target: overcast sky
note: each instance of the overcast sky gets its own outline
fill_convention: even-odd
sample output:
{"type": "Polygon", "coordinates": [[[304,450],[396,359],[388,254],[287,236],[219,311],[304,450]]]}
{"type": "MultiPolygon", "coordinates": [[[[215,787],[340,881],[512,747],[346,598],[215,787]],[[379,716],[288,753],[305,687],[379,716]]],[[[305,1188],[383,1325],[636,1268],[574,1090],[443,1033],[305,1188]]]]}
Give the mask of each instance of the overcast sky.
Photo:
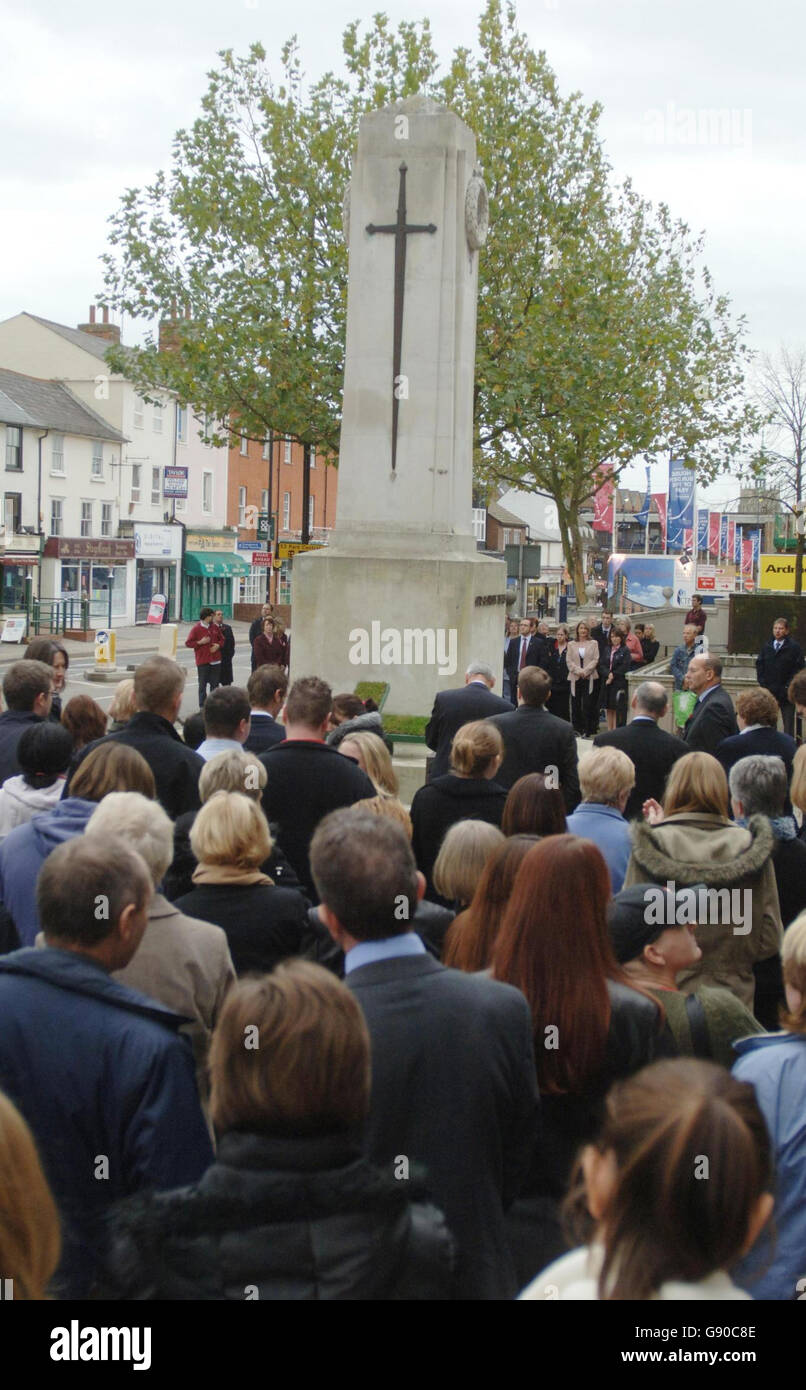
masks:
{"type": "MultiPolygon", "coordinates": [[[[138,0],[138,4],[102,6],[91,0],[0,0],[3,48],[0,90],[0,254],[0,319],[24,309],[75,326],[103,285],[98,259],[106,244],[106,221],[125,189],[142,184],[168,163],[173,133],[194,119],[218,50],[227,46],[243,53],[257,39],[276,63],[282,42],[296,31],[305,68],[312,76],[341,65],[341,34],[347,23],[383,8],[393,22],[429,15],[438,54],[446,59],[457,44],[474,44],[479,0],[407,0],[406,4],[367,0],[299,0],[287,9],[273,0],[138,0]]],[[[706,258],[719,289],[748,320],[751,347],[771,351],[779,341],[806,342],[803,234],[806,212],[802,55],[806,20],[790,0],[520,0],[517,19],[535,48],[544,48],[565,93],[575,90],[605,106],[600,127],[616,177],[631,176],[639,193],[666,203],[696,231],[706,231],[706,258]]],[[[714,500],[736,494],[727,480],[708,495],[714,500]]],[[[658,468],[652,486],[665,485],[658,468]]]]}

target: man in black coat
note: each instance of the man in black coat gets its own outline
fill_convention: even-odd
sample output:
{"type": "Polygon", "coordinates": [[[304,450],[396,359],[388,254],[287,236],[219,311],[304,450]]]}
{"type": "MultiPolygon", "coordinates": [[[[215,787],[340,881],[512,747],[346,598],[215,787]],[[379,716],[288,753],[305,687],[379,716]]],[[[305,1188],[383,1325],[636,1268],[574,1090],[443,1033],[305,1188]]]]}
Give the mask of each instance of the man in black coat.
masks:
{"type": "Polygon", "coordinates": [[[223,610],[215,610],[213,620],[220,629],[224,636],[224,640],[221,650],[221,661],[220,684],[224,686],[231,686],[234,680],[233,669],[233,661],[235,650],[235,640],[232,627],[224,621],[223,610]]]}
{"type": "Polygon", "coordinates": [[[548,638],[538,632],[533,633],[531,620],[523,618],[520,622],[520,635],[516,638],[511,639],[505,654],[505,669],[509,678],[509,687],[511,692],[516,691],[519,671],[528,665],[547,667],[551,645],[548,638]]]}
{"type": "Polygon", "coordinates": [[[134,749],[142,755],[151,768],[156,784],[157,799],[173,820],[186,811],[199,809],[198,780],[205,761],[184,743],[174,727],[181,706],[186,672],[174,661],[161,656],[153,656],[136,668],[134,679],[134,691],[137,711],[123,729],[87,746],[74,758],[69,771],[64,794],[68,796],[70,782],[77,768],[90,751],[104,742],[114,741],[134,749]]]}
{"type": "Polygon", "coordinates": [[[3,677],[3,692],[6,708],[0,716],[0,784],[20,771],[16,753],[18,743],[27,728],[48,718],[53,700],[53,669],[44,662],[26,659],[12,663],[3,677]]]}
{"type": "Polygon", "coordinates": [[[447,969],[434,960],[411,927],[415,904],[424,888],[403,828],[383,818],[355,811],[330,816],[318,829],[311,847],[312,868],[321,900],[320,915],[345,954],[345,978],[362,1007],[371,1036],[372,1090],[366,1140],[368,1158],[403,1181],[423,1165],[431,1193],[444,1212],[457,1245],[457,1296],[462,1299],[510,1299],[517,1288],[504,1226],[504,1213],[521,1189],[534,1154],[539,1114],[531,1013],[520,990],[485,977],[447,969]]]}
{"type": "Polygon", "coordinates": [[[643,803],[649,799],[661,801],[669,772],[676,761],[686,753],[687,749],[683,741],[658,727],[658,720],[666,714],[668,707],[667,693],[659,682],[646,681],[638,687],[632,699],[633,721],[623,727],[597,735],[593,746],[613,746],[626,753],[634,764],[636,779],[623,813],[626,819],[641,818],[643,803]]]}
{"type": "Polygon", "coordinates": [[[251,669],[254,671],[257,667],[257,662],[255,657],[253,644],[257,636],[263,633],[263,626],[265,619],[273,617],[273,607],[271,603],[265,603],[262,607],[260,615],[254,619],[250,625],[248,632],[248,639],[252,653],[251,658],[251,669]]]}
{"type": "Polygon", "coordinates": [[[277,828],[277,840],[299,879],[304,893],[316,902],[308,855],[312,836],[320,820],[331,811],[377,796],[376,787],[354,761],[324,742],[332,706],[332,690],[323,680],[313,677],[295,681],[286,700],[285,721],[286,739],[259,756],[267,771],[267,784],[261,799],[267,820],[277,828]]]}
{"type": "Polygon", "coordinates": [[[454,735],[465,724],[502,712],[512,710],[512,704],[492,693],[496,678],[491,669],[483,663],[474,662],[467,669],[464,688],[439,692],[436,696],[431,716],[425,731],[425,741],[428,748],[436,752],[428,768],[428,781],[450,772],[450,753],[454,735]]]}
{"type": "Polygon", "coordinates": [[[685,679],[685,685],[697,695],[698,702],[684,728],[685,752],[704,751],[713,754],[723,740],[738,733],[738,726],[732,699],[721,685],[722,661],[716,656],[710,653],[692,657],[685,679]]]}
{"type": "Polygon", "coordinates": [[[788,700],[788,687],[795,674],[804,668],[804,656],[799,644],[790,637],[788,619],[778,617],[773,624],[773,638],[762,647],[756,661],[758,684],[771,692],[780,707],[785,733],[792,735],[794,727],[794,705],[788,700]]]}
{"type": "Polygon", "coordinates": [[[278,717],[287,693],[288,679],[284,670],[279,666],[263,665],[254,670],[246,686],[251,708],[251,725],[249,735],[244,744],[245,751],[261,754],[286,738],[285,726],[278,722],[278,717]]]}
{"type": "Polygon", "coordinates": [[[544,707],[551,689],[551,678],[539,667],[525,667],[518,676],[518,709],[491,717],[490,722],[496,725],[504,740],[505,757],[495,779],[498,784],[508,789],[521,777],[531,772],[550,773],[557,779],[553,784],[562,791],[568,813],[574,810],[580,799],[576,737],[570,724],[550,714],[544,707]]]}

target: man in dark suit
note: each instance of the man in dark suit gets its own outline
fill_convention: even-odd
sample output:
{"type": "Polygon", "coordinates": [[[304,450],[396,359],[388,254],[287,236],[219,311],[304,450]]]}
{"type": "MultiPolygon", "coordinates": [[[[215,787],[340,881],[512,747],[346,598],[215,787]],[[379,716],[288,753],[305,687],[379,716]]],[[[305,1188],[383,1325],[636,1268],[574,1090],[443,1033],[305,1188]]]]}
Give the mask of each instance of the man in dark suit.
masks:
{"type": "Polygon", "coordinates": [[[278,666],[263,665],[257,668],[251,675],[247,684],[247,694],[250,702],[251,722],[250,733],[244,744],[244,750],[261,754],[286,738],[285,726],[278,722],[278,716],[287,694],[288,679],[284,670],[278,666]]]}
{"type": "Polygon", "coordinates": [[[788,697],[788,687],[795,674],[804,668],[804,657],[801,647],[790,636],[788,619],[778,617],[773,624],[773,638],[762,647],[756,661],[757,678],[760,686],[768,690],[775,698],[781,711],[785,733],[793,734],[795,709],[788,697]]]}
{"type": "Polygon", "coordinates": [[[155,780],[157,799],[173,821],[182,813],[200,808],[198,781],[205,760],[183,742],[175,728],[184,690],[186,673],[174,660],[154,655],[136,668],[134,679],[134,692],[137,711],[122,729],[84,747],[74,759],[69,770],[64,795],[69,795],[70,782],[77,768],[88,754],[101,743],[114,741],[134,749],[142,755],[151,768],[155,780]]]}
{"type": "Polygon", "coordinates": [[[376,796],[376,787],[353,760],[324,742],[329,729],[333,693],[325,681],[312,677],[295,681],[287,697],[285,715],[285,740],[259,756],[267,771],[267,784],[262,795],[263,810],[269,823],[276,827],[277,842],[296,873],[304,893],[315,900],[308,855],[312,836],[320,820],[330,812],[376,796]]]}
{"type": "Polygon", "coordinates": [[[461,1299],[511,1299],[517,1286],[504,1226],[504,1212],[519,1193],[534,1155],[539,1110],[530,1009],[519,990],[488,978],[442,967],[411,928],[415,907],[424,887],[405,831],[392,821],[356,810],[332,815],[319,826],[311,846],[311,865],[321,901],[319,914],[345,955],[345,980],[362,1007],[371,1036],[372,1092],[365,1140],[368,1157],[388,1174],[404,1181],[421,1164],[434,1199],[444,1212],[457,1245],[457,1297],[461,1299]]]}
{"type": "Polygon", "coordinates": [[[551,643],[547,637],[537,632],[533,632],[531,619],[521,619],[519,636],[510,640],[505,656],[505,666],[509,679],[510,692],[516,692],[519,671],[528,665],[533,666],[547,667],[551,643]]]}
{"type": "Polygon", "coordinates": [[[496,782],[509,789],[521,776],[531,772],[552,773],[558,780],[552,784],[562,790],[567,812],[573,811],[580,799],[576,737],[570,724],[550,714],[544,707],[551,689],[551,678],[540,667],[525,667],[518,676],[518,709],[493,716],[489,721],[498,727],[504,741],[505,752],[504,761],[496,774],[496,782]]]}
{"type": "Polygon", "coordinates": [[[685,726],[684,735],[686,752],[703,751],[713,754],[723,740],[738,733],[738,726],[732,700],[721,684],[722,662],[717,656],[710,653],[696,656],[691,660],[685,679],[685,685],[697,695],[698,702],[685,726]]]}
{"type": "Polygon", "coordinates": [[[683,741],[658,727],[658,720],[666,714],[668,707],[667,693],[659,682],[646,681],[637,688],[632,700],[633,721],[623,727],[600,734],[594,740],[594,746],[614,746],[625,752],[634,764],[636,779],[623,813],[627,820],[641,817],[644,802],[650,798],[661,802],[667,778],[672,766],[688,750],[683,741]]]}
{"type": "Polygon", "coordinates": [[[450,752],[454,734],[465,724],[504,711],[512,711],[511,703],[492,693],[495,682],[495,675],[488,666],[475,661],[467,669],[464,688],[439,692],[436,696],[431,716],[425,731],[425,741],[428,748],[436,751],[428,769],[428,781],[450,772],[450,752]]]}
{"type": "MultiPolygon", "coordinates": [[[[736,762],[746,757],[755,755],[780,757],[784,764],[788,787],[792,774],[792,763],[797,746],[793,737],[779,731],[777,727],[779,708],[778,701],[770,691],[762,688],[743,690],[737,698],[735,706],[740,733],[726,739],[718,746],[715,754],[728,775],[736,762]]],[[[785,800],[784,814],[792,815],[791,803],[787,793],[785,800]]]]}

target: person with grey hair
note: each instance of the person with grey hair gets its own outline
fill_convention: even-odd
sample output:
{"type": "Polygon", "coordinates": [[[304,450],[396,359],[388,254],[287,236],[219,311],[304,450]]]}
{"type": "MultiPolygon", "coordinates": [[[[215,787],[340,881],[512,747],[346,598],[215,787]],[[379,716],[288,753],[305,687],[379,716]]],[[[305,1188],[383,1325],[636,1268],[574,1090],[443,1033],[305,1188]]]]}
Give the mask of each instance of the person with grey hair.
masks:
{"type": "Polygon", "coordinates": [[[59,1296],[70,1299],[90,1296],[108,1208],[119,1199],[142,1190],[164,1190],[197,1182],[214,1158],[210,1137],[200,1106],[191,1047],[179,1031],[185,1020],[159,1002],[128,988],[113,976],[133,959],[146,930],[153,886],[143,858],[116,837],[83,835],[56,848],[43,864],[37,883],[38,908],[46,949],[25,948],[0,958],[0,1088],[12,1099],[30,1126],[64,1224],[64,1254],[57,1278],[59,1296]]]}
{"type": "Polygon", "coordinates": [[[112,835],[125,842],[144,858],[156,891],[151,900],[145,934],[133,959],[115,974],[115,978],[193,1021],[188,1030],[196,1059],[200,1094],[207,1100],[206,1062],[212,1033],[236,974],[224,930],[199,918],[186,916],[158,891],[174,852],[174,826],[161,806],[137,793],[118,792],[108,794],[89,818],[85,836],[112,835]]]}
{"type": "MultiPolygon", "coordinates": [[[[774,836],[772,859],[779,899],[781,920],[785,930],[806,907],[806,842],[798,838],[794,817],[785,813],[788,785],[785,763],[779,756],[752,755],[739,760],[729,770],[729,786],[733,816],[738,824],[745,825],[752,815],[766,816],[774,836]]],[[[779,1027],[779,1006],[785,1002],[780,957],[776,955],[754,965],[755,986],[755,1015],[772,1032],[779,1027]]]]}
{"type": "Polygon", "coordinates": [[[651,799],[661,801],[669,773],[674,764],[687,750],[683,741],[658,726],[668,709],[668,697],[664,688],[658,681],[644,681],[637,688],[632,699],[633,720],[625,726],[599,734],[594,740],[594,747],[615,747],[627,754],[635,766],[635,783],[625,806],[624,815],[627,820],[640,818],[645,802],[651,799]]]}
{"type": "Polygon", "coordinates": [[[450,755],[454,734],[464,725],[496,714],[512,711],[512,704],[493,693],[496,678],[490,667],[481,662],[472,662],[467,668],[464,686],[458,689],[437,692],[431,716],[425,731],[425,743],[435,754],[428,764],[427,775],[430,782],[450,772],[450,755]]]}
{"type": "Polygon", "coordinates": [[[457,1244],[457,1297],[465,1299],[508,1299],[516,1293],[516,1280],[504,1224],[504,1211],[517,1195],[530,1167],[537,1135],[538,1105],[531,1014],[523,994],[513,986],[441,966],[412,929],[415,906],[425,887],[406,834],[397,823],[353,808],[329,814],[318,826],[309,849],[312,872],[321,903],[318,914],[345,953],[345,980],[363,1009],[371,1037],[372,1092],[365,1138],[367,1156],[387,1173],[399,1172],[400,1156],[425,1167],[435,1202],[443,1209],[457,1244]]]}

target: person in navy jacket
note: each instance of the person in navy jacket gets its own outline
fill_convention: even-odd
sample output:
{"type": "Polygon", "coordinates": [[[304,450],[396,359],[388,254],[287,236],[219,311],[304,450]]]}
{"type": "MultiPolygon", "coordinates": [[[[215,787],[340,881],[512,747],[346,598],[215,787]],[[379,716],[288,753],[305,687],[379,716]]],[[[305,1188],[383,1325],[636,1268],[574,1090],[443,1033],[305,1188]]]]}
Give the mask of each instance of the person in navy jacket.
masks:
{"type": "Polygon", "coordinates": [[[187,1020],[111,977],[131,961],[145,932],[153,889],[145,862],[117,838],[100,836],[75,838],[52,852],[41,871],[36,889],[46,949],[24,948],[0,959],[0,1088],[14,1101],[31,1128],[63,1223],[63,1256],[54,1290],[60,1297],[83,1298],[91,1292],[106,1211],[115,1200],[145,1189],[166,1189],[198,1181],[213,1159],[210,1135],[200,1107],[191,1045],[178,1031],[187,1020]]]}
{"type": "Polygon", "coordinates": [[[760,685],[771,692],[780,707],[785,732],[791,736],[794,726],[794,706],[788,697],[788,687],[794,675],[804,668],[804,657],[801,647],[791,638],[787,618],[777,618],[773,625],[773,637],[761,649],[756,661],[757,678],[760,685]]]}

